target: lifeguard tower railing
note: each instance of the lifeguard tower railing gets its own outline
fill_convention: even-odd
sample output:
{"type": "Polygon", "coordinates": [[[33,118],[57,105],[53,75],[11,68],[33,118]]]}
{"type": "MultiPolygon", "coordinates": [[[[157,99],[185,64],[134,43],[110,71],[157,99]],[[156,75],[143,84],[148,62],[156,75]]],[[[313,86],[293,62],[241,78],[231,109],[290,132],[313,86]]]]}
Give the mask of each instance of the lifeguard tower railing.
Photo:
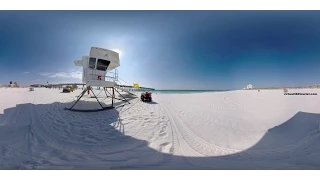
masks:
{"type": "MultiPolygon", "coordinates": [[[[131,92],[140,91],[151,91],[156,89],[144,87],[135,88],[135,87],[131,85],[127,82],[119,77],[118,75],[118,71],[119,70],[115,69],[112,71],[107,71],[107,73],[105,77],[105,81],[109,81],[114,82],[116,83],[115,87],[120,90],[124,92],[126,92],[133,95],[136,95],[131,92]]],[[[93,73],[94,71],[91,73],[93,74],[88,74],[94,76],[98,81],[99,79],[100,77],[101,79],[99,80],[102,80],[102,77],[99,76],[101,75],[95,74],[93,73]]],[[[98,67],[101,68],[108,68],[106,67],[98,67]]]]}
{"type": "MultiPolygon", "coordinates": [[[[116,68],[114,71],[115,72],[109,71],[107,71],[107,75],[105,75],[104,80],[106,81],[117,82],[118,80],[118,72],[116,68]],[[109,74],[111,75],[108,75],[109,74]]],[[[95,72],[93,69],[92,71],[89,75],[93,76],[95,79],[99,80],[103,80],[103,79],[100,74],[93,73],[95,72]]],[[[107,66],[102,67],[105,68],[106,71],[107,67],[107,66]]],[[[97,66],[98,68],[98,65],[97,66]]]]}

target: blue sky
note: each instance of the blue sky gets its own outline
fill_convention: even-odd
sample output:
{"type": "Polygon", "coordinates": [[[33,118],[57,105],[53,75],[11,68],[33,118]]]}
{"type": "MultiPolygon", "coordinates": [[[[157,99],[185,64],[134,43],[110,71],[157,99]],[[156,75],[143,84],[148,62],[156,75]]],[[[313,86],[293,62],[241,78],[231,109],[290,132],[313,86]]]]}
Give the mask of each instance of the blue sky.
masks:
{"type": "Polygon", "coordinates": [[[121,51],[120,60],[119,77],[130,83],[138,83],[142,86],[151,87],[158,89],[240,89],[250,83],[259,87],[302,85],[320,84],[320,11],[315,11],[0,11],[0,84],[7,84],[12,80],[21,84],[71,82],[81,82],[81,69],[73,65],[73,61],[79,59],[84,55],[88,55],[91,46],[117,50],[121,51]]]}

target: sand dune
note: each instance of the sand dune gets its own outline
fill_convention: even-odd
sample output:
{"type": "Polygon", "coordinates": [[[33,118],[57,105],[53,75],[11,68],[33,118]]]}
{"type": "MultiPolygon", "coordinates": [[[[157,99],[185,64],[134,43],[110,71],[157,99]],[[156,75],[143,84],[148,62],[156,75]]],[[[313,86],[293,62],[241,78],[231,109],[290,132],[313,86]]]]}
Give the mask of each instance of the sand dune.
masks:
{"type": "MultiPolygon", "coordinates": [[[[320,91],[312,89],[294,90],[290,91],[318,93],[318,96],[284,96],[282,90],[243,91],[216,92],[189,94],[153,94],[154,103],[143,103],[137,98],[130,100],[131,105],[124,102],[116,101],[117,108],[105,111],[91,113],[73,112],[63,109],[69,107],[80,91],[69,93],[61,93],[56,89],[36,89],[31,92],[26,88],[20,89],[0,89],[0,169],[320,169],[320,132],[320,91]]],[[[84,102],[79,103],[79,107],[99,107],[95,100],[85,95],[84,102]]],[[[110,99],[103,99],[104,105],[110,105],[110,99]]]]}

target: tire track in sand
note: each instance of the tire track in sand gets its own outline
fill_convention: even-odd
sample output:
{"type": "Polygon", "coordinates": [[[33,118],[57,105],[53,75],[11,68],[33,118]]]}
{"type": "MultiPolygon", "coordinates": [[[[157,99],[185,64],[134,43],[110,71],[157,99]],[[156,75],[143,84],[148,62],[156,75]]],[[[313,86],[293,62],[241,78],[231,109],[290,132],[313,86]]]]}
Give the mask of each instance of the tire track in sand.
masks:
{"type": "MultiPolygon", "coordinates": [[[[266,158],[271,157],[285,158],[283,157],[290,152],[294,152],[298,148],[302,148],[301,145],[307,143],[308,143],[310,137],[307,137],[301,141],[287,146],[274,149],[262,150],[246,150],[230,148],[224,148],[208,142],[199,137],[186,126],[185,126],[181,119],[174,114],[169,107],[166,107],[169,117],[174,120],[173,126],[175,126],[175,133],[181,134],[182,138],[189,146],[192,149],[200,154],[208,155],[206,152],[202,153],[201,149],[209,149],[214,152],[218,152],[218,154],[212,154],[215,156],[219,156],[219,157],[223,156],[228,155],[228,159],[223,159],[226,160],[247,160],[249,159],[254,160],[266,158]],[[196,147],[205,147],[203,148],[196,148],[196,147]],[[191,146],[196,146],[194,148],[191,146]],[[187,143],[190,142],[192,143],[187,143]]],[[[188,156],[193,156],[197,153],[191,153],[183,150],[189,148],[183,145],[182,148],[180,144],[180,150],[181,148],[184,154],[188,156]]],[[[197,162],[196,164],[200,163],[206,167],[211,167],[207,164],[203,164],[203,162],[197,162]]],[[[175,141],[179,142],[179,139],[175,141]]],[[[176,142],[173,144],[176,146],[176,142]]]]}
{"type": "Polygon", "coordinates": [[[33,128],[32,127],[34,120],[34,104],[36,97],[31,96],[33,97],[25,98],[25,100],[28,99],[28,104],[30,103],[32,105],[28,105],[28,109],[29,108],[27,112],[29,114],[24,114],[24,119],[19,119],[21,124],[22,123],[26,123],[22,121],[25,120],[29,120],[28,124],[25,125],[23,124],[18,125],[26,128],[26,136],[22,140],[14,142],[14,143],[9,145],[12,151],[12,155],[14,155],[11,159],[12,165],[10,166],[16,166],[17,169],[35,169],[35,164],[34,158],[38,159],[37,153],[33,153],[33,148],[36,144],[36,142],[34,138],[35,132],[33,128]]]}

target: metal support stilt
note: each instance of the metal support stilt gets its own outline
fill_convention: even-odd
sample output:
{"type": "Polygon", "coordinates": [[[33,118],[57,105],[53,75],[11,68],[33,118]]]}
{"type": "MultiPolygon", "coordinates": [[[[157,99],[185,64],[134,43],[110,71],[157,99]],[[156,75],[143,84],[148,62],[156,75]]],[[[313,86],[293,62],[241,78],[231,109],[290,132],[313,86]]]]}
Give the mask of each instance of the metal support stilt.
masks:
{"type": "Polygon", "coordinates": [[[89,90],[90,93],[90,89],[92,93],[101,107],[103,109],[95,109],[89,110],[73,109],[73,108],[79,101],[88,90],[87,87],[78,97],[77,101],[73,104],[71,108],[64,108],[67,110],[81,112],[94,112],[101,111],[114,108],[113,105],[110,107],[103,107],[102,105],[93,91],[91,87],[89,90]]]}
{"type": "Polygon", "coordinates": [[[107,91],[110,95],[111,98],[112,96],[108,90],[107,89],[106,87],[105,89],[105,93],[108,98],[107,91]]]}
{"type": "Polygon", "coordinates": [[[91,87],[90,89],[91,91],[99,104],[102,108],[103,110],[104,108],[101,104],[96,96],[93,91],[91,87]]]}
{"type": "Polygon", "coordinates": [[[112,87],[113,92],[112,99],[112,108],[114,104],[114,97],[115,97],[114,93],[114,89],[116,88],[112,87]]]}
{"type": "Polygon", "coordinates": [[[72,106],[70,109],[72,109],[78,102],[83,96],[85,94],[86,90],[87,89],[83,90],[83,91],[79,96],[77,100],[72,106]]]}
{"type": "Polygon", "coordinates": [[[115,89],[120,95],[123,99],[124,97],[124,101],[125,99],[130,105],[130,103],[126,98],[121,95],[123,94],[121,94],[115,89]]]}

